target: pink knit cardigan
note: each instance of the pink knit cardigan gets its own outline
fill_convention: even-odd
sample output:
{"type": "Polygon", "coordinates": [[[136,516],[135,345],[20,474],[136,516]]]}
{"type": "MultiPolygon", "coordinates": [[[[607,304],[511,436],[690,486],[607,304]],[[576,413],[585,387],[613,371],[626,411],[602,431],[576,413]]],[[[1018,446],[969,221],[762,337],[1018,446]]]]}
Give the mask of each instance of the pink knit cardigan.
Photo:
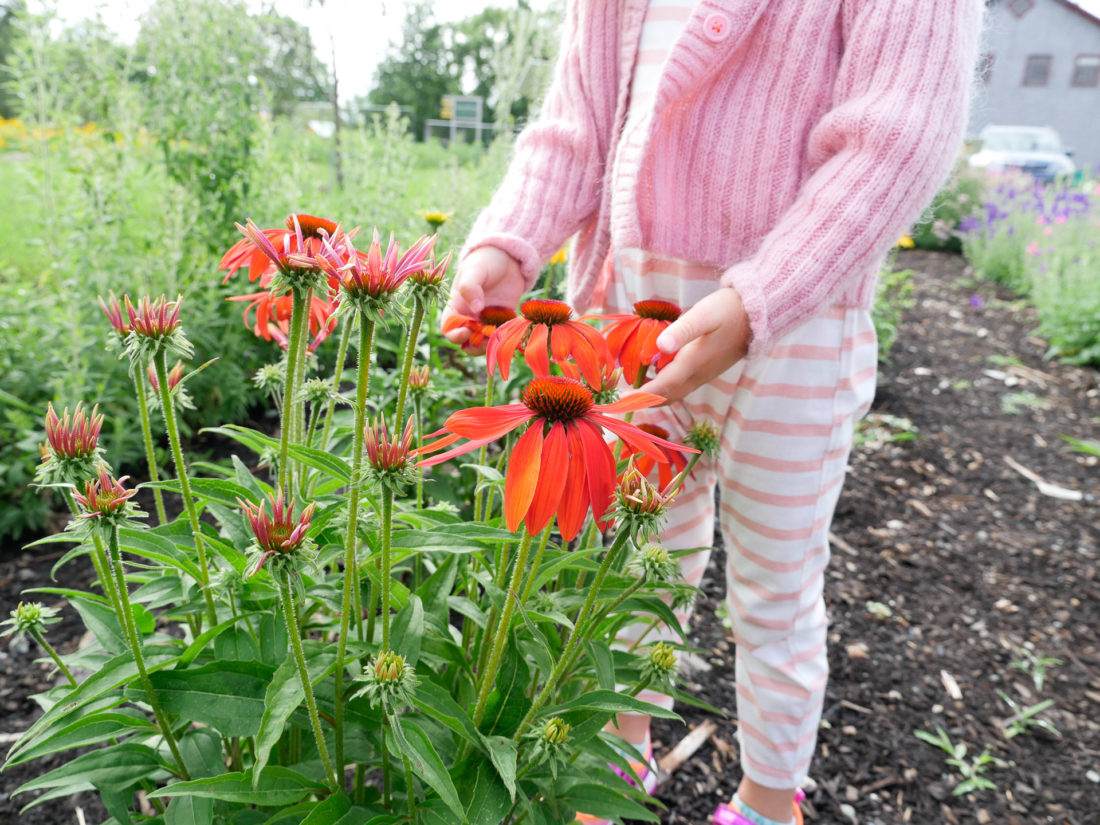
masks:
{"type": "Polygon", "coordinates": [[[540,264],[576,232],[569,276],[570,301],[586,309],[609,249],[636,247],[721,268],[721,285],[734,287],[741,295],[753,332],[750,355],[766,351],[776,339],[830,305],[871,306],[879,262],[941,186],[960,148],[981,27],[982,0],[700,0],[671,51],[657,90],[651,129],[640,142],[621,142],[633,62],[648,0],[570,0],[565,36],[554,79],[539,119],[521,134],[503,184],[475,223],[465,250],[494,244],[518,259],[528,286],[534,284],[540,264]]]}

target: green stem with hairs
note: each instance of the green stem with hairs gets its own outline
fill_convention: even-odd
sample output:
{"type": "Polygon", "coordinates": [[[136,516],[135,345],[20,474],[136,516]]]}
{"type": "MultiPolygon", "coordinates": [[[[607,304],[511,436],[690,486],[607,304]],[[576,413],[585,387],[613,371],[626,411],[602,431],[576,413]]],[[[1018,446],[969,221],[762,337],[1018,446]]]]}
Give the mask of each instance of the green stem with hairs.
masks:
{"type": "Polygon", "coordinates": [[[32,628],[28,631],[35,640],[47,653],[55,663],[67,679],[72,687],[76,687],[77,683],[75,679],[70,671],[60,658],[53,646],[48,643],[41,631],[37,628],[32,628]]]}
{"type": "MultiPolygon", "coordinates": [[[[417,450],[423,448],[422,405],[422,399],[419,393],[414,398],[414,403],[416,419],[415,428],[416,428],[417,450]]],[[[416,488],[416,505],[417,509],[423,508],[423,477],[422,473],[417,477],[416,488]]],[[[420,563],[418,553],[417,558],[417,581],[419,584],[420,563]]]]}
{"type": "Polygon", "coordinates": [[[501,617],[497,627],[486,671],[478,674],[481,685],[473,718],[475,726],[480,724],[484,716],[488,699],[501,664],[504,648],[510,632],[511,621],[518,599],[519,590],[522,584],[522,578],[526,570],[528,556],[532,542],[532,535],[524,528],[519,550],[513,571],[501,617]]]}
{"type": "Polygon", "coordinates": [[[359,579],[356,552],[358,541],[358,522],[364,442],[365,410],[369,386],[370,357],[375,325],[373,321],[359,315],[359,339],[355,418],[347,532],[345,537],[344,580],[337,662],[335,671],[334,716],[336,760],[342,772],[344,764],[343,718],[344,714],[343,682],[346,665],[346,652],[353,602],[356,608],[357,635],[362,639],[362,617],[359,608],[359,579]]]}
{"type": "Polygon", "coordinates": [[[531,571],[524,589],[521,603],[526,604],[530,596],[544,553],[549,541],[551,531],[548,529],[543,531],[542,537],[531,566],[531,571]]]}
{"type": "Polygon", "coordinates": [[[180,484],[182,497],[195,543],[202,579],[200,584],[207,610],[208,617],[212,626],[217,624],[217,615],[215,605],[209,587],[210,581],[207,557],[196,506],[192,494],[187,470],[182,451],[173,402],[169,389],[165,349],[159,348],[154,358],[154,366],[158,381],[158,390],[176,472],[180,484]]]}
{"type": "MultiPolygon", "coordinates": [[[[155,455],[148,408],[144,375],[141,369],[134,369],[134,379],[141,421],[144,446],[150,481],[156,483],[159,479],[158,468],[155,455]]],[[[158,524],[163,525],[167,523],[167,519],[162,490],[155,486],[153,490],[158,524]]]]}
{"type": "Polygon", "coordinates": [[[518,742],[537,714],[545,704],[566,671],[575,650],[588,628],[588,620],[600,590],[615,560],[626,545],[629,537],[626,532],[620,532],[606,553],[594,580],[588,591],[588,595],[565,647],[543,689],[538,695],[517,729],[513,739],[518,742]]]}
{"type": "MultiPolygon", "coordinates": [[[[295,383],[296,393],[300,393],[304,384],[308,359],[308,346],[310,335],[310,324],[312,305],[313,287],[306,290],[305,307],[301,321],[298,344],[299,349],[296,381],[295,383]]],[[[294,409],[294,430],[292,434],[293,442],[297,444],[305,444],[306,438],[305,402],[301,400],[295,401],[292,397],[291,402],[294,409]]],[[[302,463],[298,468],[299,474],[299,490],[304,492],[304,486],[308,468],[302,463]]],[[[289,478],[291,484],[293,474],[289,478]]]]}
{"type": "Polygon", "coordinates": [[[390,634],[391,580],[392,571],[391,552],[391,542],[393,499],[394,495],[393,489],[387,484],[383,489],[382,500],[382,536],[381,557],[379,561],[381,568],[381,590],[382,640],[381,647],[383,651],[390,650],[390,634]]]}
{"type": "Polygon", "coordinates": [[[405,776],[407,803],[409,811],[409,817],[411,825],[417,825],[418,820],[413,775],[408,757],[403,755],[403,760],[405,776]]]}
{"type": "Polygon", "coordinates": [[[394,432],[399,434],[402,430],[402,418],[407,398],[409,378],[418,340],[419,333],[425,312],[424,302],[420,297],[414,295],[414,309],[404,356],[399,393],[398,397],[394,422],[394,432]]]}
{"type": "MultiPolygon", "coordinates": [[[[180,753],[168,719],[161,706],[151,683],[143,655],[140,635],[135,625],[123,568],[118,536],[118,526],[111,525],[109,532],[109,556],[115,579],[119,600],[116,605],[119,613],[118,618],[129,643],[139,673],[139,677],[163,737],[168,745],[177,766],[179,775],[185,780],[190,779],[185,763],[180,753]]],[[[162,389],[167,387],[166,381],[161,382],[162,389]]]]}
{"type": "Polygon", "coordinates": [[[326,746],[302,644],[301,632],[297,619],[289,571],[282,571],[279,575],[282,607],[293,654],[297,664],[313,732],[329,785],[334,790],[339,789],[340,785],[329,756],[326,746]]]}
{"type": "Polygon", "coordinates": [[[332,395],[327,404],[320,443],[320,449],[327,450],[332,422],[336,401],[336,395],[339,391],[346,360],[353,324],[353,319],[349,317],[341,330],[337,356],[332,383],[332,395]]]}
{"type": "Polygon", "coordinates": [[[307,293],[303,294],[299,289],[292,289],[292,306],[287,347],[287,358],[286,375],[284,383],[278,470],[278,485],[289,498],[291,479],[289,468],[289,447],[297,419],[296,384],[299,372],[298,364],[303,317],[308,317],[307,293]]]}
{"type": "MultiPolygon", "coordinates": [[[[105,594],[109,596],[112,604],[117,609],[118,598],[105,547],[98,531],[92,531],[93,552],[90,554],[98,579],[105,594]]],[[[66,494],[65,499],[72,513],[75,517],[80,511],[73,496],[73,490],[69,489],[66,494]]]]}
{"type": "MultiPolygon", "coordinates": [[[[487,378],[484,406],[491,407],[494,382],[494,375],[490,372],[487,378]]],[[[477,522],[481,521],[482,511],[482,493],[479,491],[475,493],[474,506],[474,521],[477,522]]],[[[478,465],[485,465],[487,453],[487,445],[483,445],[478,452],[478,465]]]]}

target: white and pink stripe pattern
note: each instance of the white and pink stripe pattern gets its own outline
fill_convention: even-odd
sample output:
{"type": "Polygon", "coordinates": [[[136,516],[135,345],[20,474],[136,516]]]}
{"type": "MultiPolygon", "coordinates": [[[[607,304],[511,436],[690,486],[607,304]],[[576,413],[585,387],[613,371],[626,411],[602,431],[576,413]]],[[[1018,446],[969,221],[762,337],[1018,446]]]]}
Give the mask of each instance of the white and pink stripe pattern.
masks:
{"type": "MultiPolygon", "coordinates": [[[[845,474],[854,425],[872,403],[876,378],[877,342],[869,311],[853,307],[832,307],[781,337],[767,353],[744,360],[681,403],[638,413],[634,420],[663,426],[677,440],[696,418],[711,418],[721,429],[722,447],[718,461],[701,463],[675,503],[662,539],[669,550],[712,546],[715,483],[720,487],[720,520],[727,553],[727,604],[737,643],[737,699],[743,770],[756,782],[770,787],[795,788],[806,775],[814,749],[828,672],[825,646],[827,622],[822,592],[829,553],[827,534],[845,474]]],[[[605,312],[630,312],[638,299],[658,298],[687,308],[718,287],[718,271],[704,268],[634,250],[616,253],[612,279],[606,291],[605,312]]],[[[711,551],[707,548],[682,560],[684,579],[695,586],[701,581],[711,551]]]]}

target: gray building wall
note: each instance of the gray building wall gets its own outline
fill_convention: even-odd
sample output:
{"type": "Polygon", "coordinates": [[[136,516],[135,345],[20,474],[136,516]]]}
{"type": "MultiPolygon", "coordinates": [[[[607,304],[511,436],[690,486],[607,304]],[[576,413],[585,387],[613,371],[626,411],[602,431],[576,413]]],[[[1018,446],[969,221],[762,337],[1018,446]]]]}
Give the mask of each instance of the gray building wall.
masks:
{"type": "Polygon", "coordinates": [[[979,80],[969,129],[974,136],[987,124],[1049,126],[1058,131],[1066,145],[1074,149],[1074,158],[1080,168],[1095,172],[1100,163],[1100,86],[1076,87],[1071,85],[1076,55],[1100,55],[1100,25],[1058,0],[1036,0],[1031,10],[1019,19],[1007,6],[1007,0],[994,0],[987,12],[984,52],[992,55],[992,66],[987,84],[979,80]],[[1048,84],[1040,87],[1022,85],[1028,55],[1053,55],[1048,84]]]}

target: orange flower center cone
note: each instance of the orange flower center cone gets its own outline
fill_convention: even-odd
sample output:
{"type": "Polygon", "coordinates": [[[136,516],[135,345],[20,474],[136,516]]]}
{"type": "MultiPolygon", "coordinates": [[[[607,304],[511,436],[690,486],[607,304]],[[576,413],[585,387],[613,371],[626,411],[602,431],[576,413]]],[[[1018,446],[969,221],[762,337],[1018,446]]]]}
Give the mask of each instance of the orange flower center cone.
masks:
{"type": "Polygon", "coordinates": [[[522,392],[521,401],[526,407],[548,422],[569,421],[582,417],[591,410],[594,404],[592,394],[582,383],[566,377],[552,376],[533,379],[522,392]]]}

